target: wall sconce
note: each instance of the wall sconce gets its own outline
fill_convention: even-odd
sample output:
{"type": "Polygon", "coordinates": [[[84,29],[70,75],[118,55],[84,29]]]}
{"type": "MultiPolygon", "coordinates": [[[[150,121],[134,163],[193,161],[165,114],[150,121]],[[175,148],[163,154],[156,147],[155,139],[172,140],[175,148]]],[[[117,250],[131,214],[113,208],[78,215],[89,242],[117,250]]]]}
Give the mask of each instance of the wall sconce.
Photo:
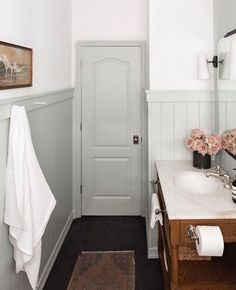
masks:
{"type": "Polygon", "coordinates": [[[206,80],[210,79],[209,64],[213,64],[214,69],[215,68],[218,68],[219,63],[222,64],[223,64],[223,60],[219,61],[217,55],[215,55],[211,61],[207,59],[205,54],[202,51],[198,56],[198,71],[197,75],[199,80],[206,80]]]}
{"type": "Polygon", "coordinates": [[[227,52],[221,53],[221,58],[223,58],[221,62],[222,66],[222,67],[220,71],[220,79],[225,80],[236,80],[236,39],[234,39],[233,41],[232,39],[230,46],[230,50],[227,52]]]}
{"type": "Polygon", "coordinates": [[[223,59],[222,62],[223,65],[222,66],[219,73],[220,79],[225,80],[229,80],[229,75],[230,59],[230,53],[228,52],[224,52],[226,53],[222,53],[221,58],[223,59]]]}
{"type": "Polygon", "coordinates": [[[212,63],[214,68],[218,68],[218,64],[220,63],[221,65],[223,63],[222,59],[221,61],[218,61],[218,56],[216,55],[214,56],[212,61],[207,60],[208,65],[209,64],[212,63]]]}
{"type": "Polygon", "coordinates": [[[200,53],[198,56],[198,61],[197,65],[198,63],[197,72],[197,78],[200,80],[206,80],[210,79],[210,75],[208,65],[208,61],[204,53],[200,53]]]}
{"type": "Polygon", "coordinates": [[[229,61],[229,79],[232,80],[236,80],[236,39],[233,39],[231,42],[230,56],[229,61]]]}

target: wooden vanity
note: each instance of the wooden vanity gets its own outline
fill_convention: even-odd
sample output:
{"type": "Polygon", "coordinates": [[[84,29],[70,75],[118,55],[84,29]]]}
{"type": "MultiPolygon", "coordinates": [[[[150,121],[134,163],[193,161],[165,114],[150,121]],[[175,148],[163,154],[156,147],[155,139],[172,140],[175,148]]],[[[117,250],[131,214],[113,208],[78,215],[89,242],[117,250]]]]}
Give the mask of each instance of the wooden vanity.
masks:
{"type": "MultiPolygon", "coordinates": [[[[163,226],[158,225],[159,229],[158,246],[158,250],[161,261],[165,290],[236,290],[236,219],[182,219],[174,219],[168,215],[168,206],[166,206],[165,195],[162,189],[161,180],[157,172],[157,182],[155,185],[155,191],[158,195],[161,207],[163,211],[163,226]],[[223,257],[199,257],[196,250],[195,241],[191,240],[188,235],[188,230],[190,225],[212,225],[220,227],[224,238],[225,246],[223,257]]],[[[235,212],[236,214],[236,205],[235,212]]]]}

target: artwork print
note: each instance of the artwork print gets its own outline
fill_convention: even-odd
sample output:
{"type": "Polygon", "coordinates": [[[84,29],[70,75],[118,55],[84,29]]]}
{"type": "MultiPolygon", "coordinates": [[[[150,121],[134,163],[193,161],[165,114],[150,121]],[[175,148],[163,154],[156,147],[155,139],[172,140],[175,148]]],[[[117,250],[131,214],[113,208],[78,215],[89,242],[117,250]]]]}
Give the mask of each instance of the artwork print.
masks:
{"type": "Polygon", "coordinates": [[[32,49],[25,47],[0,41],[0,89],[7,89],[21,87],[25,87],[32,86],[32,49]]]}

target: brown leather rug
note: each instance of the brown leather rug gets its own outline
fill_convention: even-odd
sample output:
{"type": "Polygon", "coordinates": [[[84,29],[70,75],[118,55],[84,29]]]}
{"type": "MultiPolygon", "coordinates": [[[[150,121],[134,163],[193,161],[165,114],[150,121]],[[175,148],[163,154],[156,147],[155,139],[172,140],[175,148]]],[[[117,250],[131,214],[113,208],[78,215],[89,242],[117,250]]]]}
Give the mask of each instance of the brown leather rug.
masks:
{"type": "Polygon", "coordinates": [[[134,251],[115,251],[113,252],[84,252],[79,256],[76,264],[67,290],[135,290],[135,270],[134,251]]]}

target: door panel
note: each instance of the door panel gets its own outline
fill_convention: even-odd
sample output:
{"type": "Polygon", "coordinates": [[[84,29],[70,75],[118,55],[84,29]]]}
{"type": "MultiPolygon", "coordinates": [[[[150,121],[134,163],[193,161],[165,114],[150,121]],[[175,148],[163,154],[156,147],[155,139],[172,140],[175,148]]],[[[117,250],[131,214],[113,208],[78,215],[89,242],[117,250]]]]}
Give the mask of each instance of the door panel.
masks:
{"type": "Polygon", "coordinates": [[[129,128],[129,112],[128,108],[129,102],[129,85],[128,83],[129,67],[128,63],[119,61],[114,59],[106,59],[106,60],[96,64],[95,70],[96,84],[95,83],[96,91],[95,100],[96,120],[99,121],[95,123],[96,129],[95,130],[96,138],[96,146],[128,146],[129,128]]]}
{"type": "Polygon", "coordinates": [[[82,184],[83,188],[82,199],[82,215],[139,215],[141,210],[141,144],[133,145],[133,135],[140,135],[141,125],[141,51],[139,47],[82,47],[82,60],[83,64],[82,77],[82,121],[83,125],[82,140],[82,184]]]}
{"type": "Polygon", "coordinates": [[[95,197],[115,197],[124,196],[128,197],[127,193],[129,192],[129,180],[128,180],[130,168],[130,158],[94,158],[95,164],[95,197]],[[124,182],[121,184],[117,176],[124,182]]]}

